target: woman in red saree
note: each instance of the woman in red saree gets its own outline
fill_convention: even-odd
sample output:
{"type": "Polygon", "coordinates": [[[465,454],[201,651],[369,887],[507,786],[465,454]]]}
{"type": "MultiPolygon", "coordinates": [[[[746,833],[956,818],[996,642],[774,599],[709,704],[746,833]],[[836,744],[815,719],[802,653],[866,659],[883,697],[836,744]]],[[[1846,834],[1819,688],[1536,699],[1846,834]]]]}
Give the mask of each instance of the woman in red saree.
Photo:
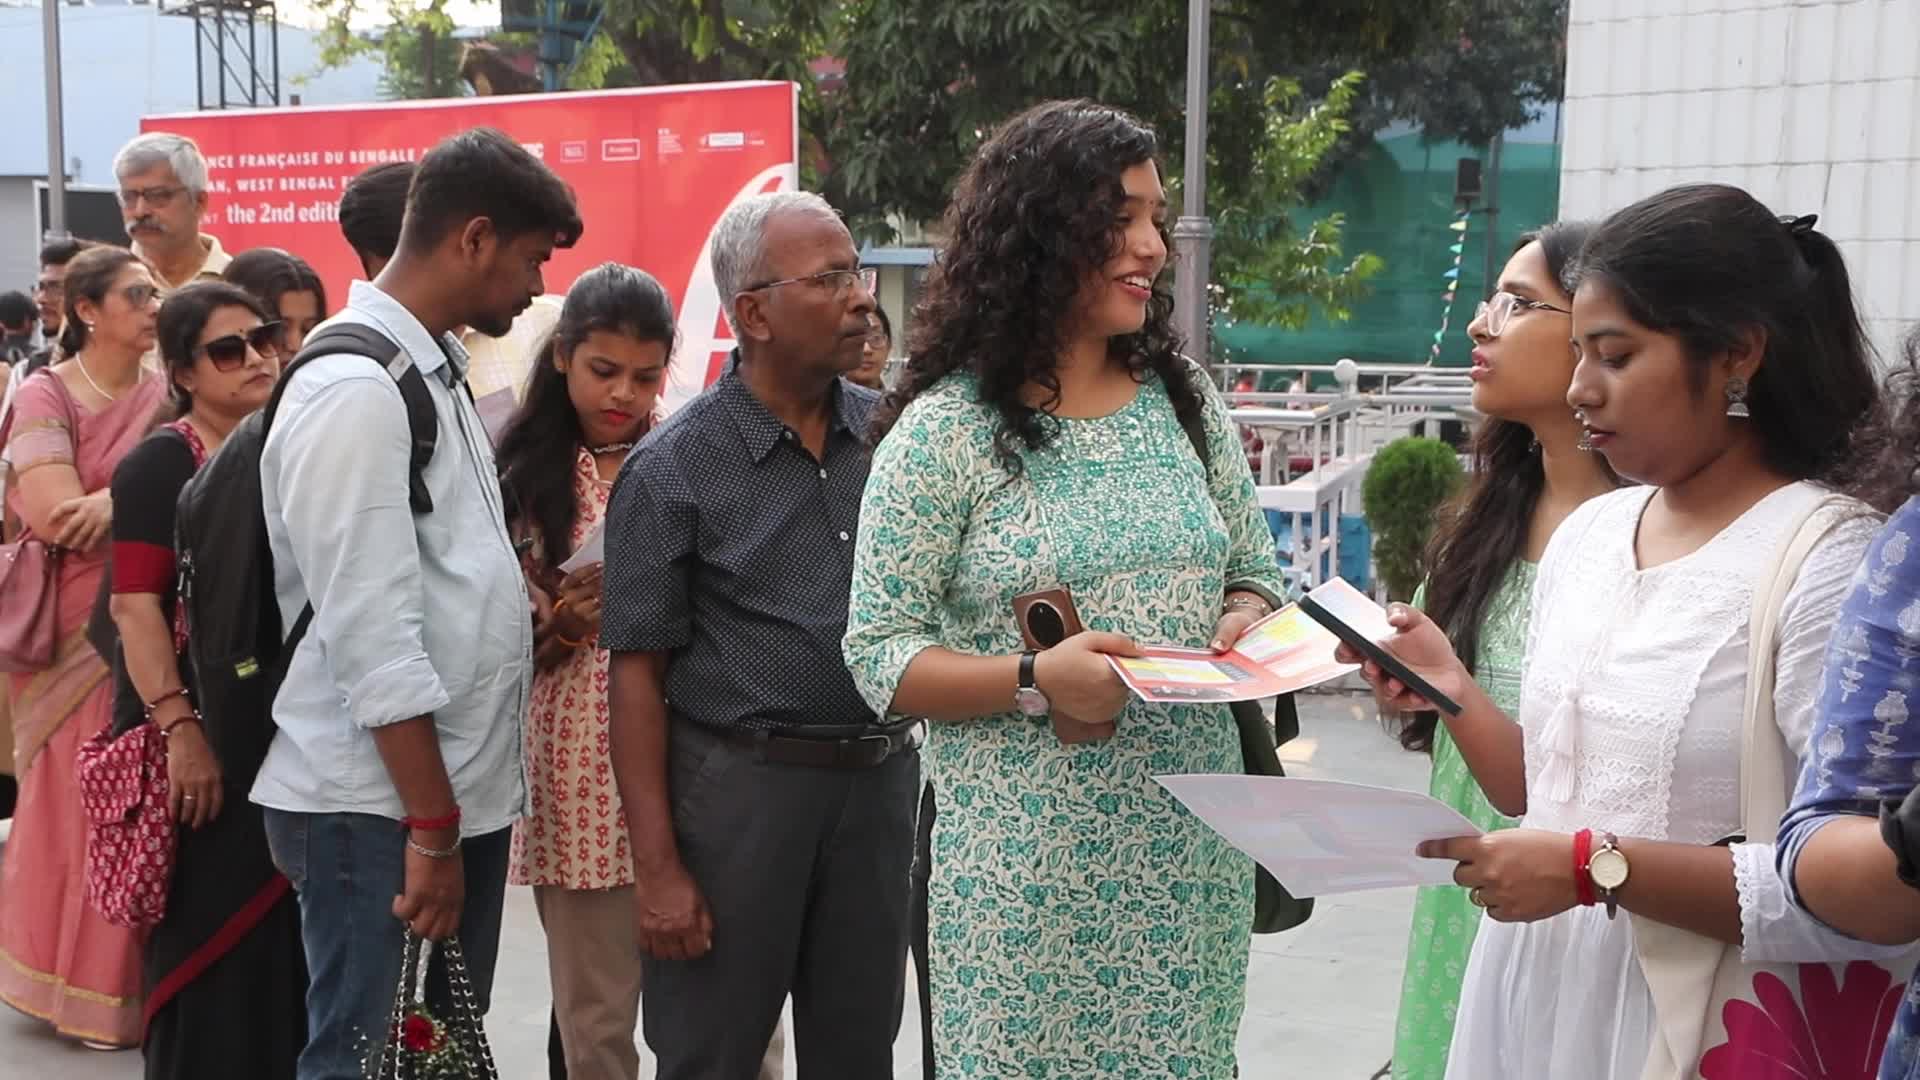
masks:
{"type": "Polygon", "coordinates": [[[8,689],[15,732],[14,763],[21,787],[12,830],[0,868],[0,1001],[52,1024],[57,1031],[103,1049],[137,1046],[141,1027],[141,952],[137,932],[107,924],[85,902],[84,850],[86,830],[74,772],[77,749],[110,722],[113,692],[109,671],[84,634],[103,576],[112,511],[109,484],[115,467],[148,431],[165,396],[164,379],[142,367],[142,357],[154,345],[158,292],[147,266],[123,248],[99,247],[79,255],[69,264],[62,360],[23,383],[16,396],[8,450],[15,477],[9,503],[34,536],[68,549],[59,562],[56,602],[60,641],[54,662],[46,672],[10,675],[8,689]]]}

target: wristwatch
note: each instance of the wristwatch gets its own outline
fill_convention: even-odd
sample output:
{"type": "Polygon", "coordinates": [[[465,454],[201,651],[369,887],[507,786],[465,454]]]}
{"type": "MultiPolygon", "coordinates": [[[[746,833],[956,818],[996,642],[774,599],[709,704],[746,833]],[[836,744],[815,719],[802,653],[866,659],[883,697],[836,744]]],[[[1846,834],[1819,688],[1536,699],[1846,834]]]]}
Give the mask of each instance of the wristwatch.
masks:
{"type": "Polygon", "coordinates": [[[1591,854],[1588,864],[1588,874],[1600,898],[1605,904],[1609,919],[1616,918],[1618,906],[1618,890],[1627,882],[1630,872],[1629,862],[1623,852],[1618,848],[1616,836],[1609,832],[1602,835],[1602,842],[1591,854]]]}
{"type": "Polygon", "coordinates": [[[1035,680],[1035,671],[1038,652],[1028,651],[1020,656],[1018,683],[1015,695],[1015,703],[1021,713],[1030,718],[1044,717],[1050,713],[1051,703],[1044,693],[1038,689],[1035,680]]]}

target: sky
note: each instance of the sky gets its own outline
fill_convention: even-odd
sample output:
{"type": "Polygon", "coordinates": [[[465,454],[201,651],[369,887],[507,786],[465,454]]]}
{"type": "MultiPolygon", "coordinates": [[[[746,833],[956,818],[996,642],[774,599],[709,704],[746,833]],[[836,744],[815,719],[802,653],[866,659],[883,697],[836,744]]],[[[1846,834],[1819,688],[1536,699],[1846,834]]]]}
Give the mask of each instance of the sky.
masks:
{"type": "MultiPolygon", "coordinates": [[[[498,25],[500,14],[499,0],[450,0],[446,9],[458,27],[489,27],[498,25]]],[[[307,0],[283,0],[276,6],[281,22],[291,25],[310,27],[324,21],[307,0]]],[[[352,22],[359,29],[375,29],[386,23],[387,0],[360,0],[361,10],[352,22]]]]}

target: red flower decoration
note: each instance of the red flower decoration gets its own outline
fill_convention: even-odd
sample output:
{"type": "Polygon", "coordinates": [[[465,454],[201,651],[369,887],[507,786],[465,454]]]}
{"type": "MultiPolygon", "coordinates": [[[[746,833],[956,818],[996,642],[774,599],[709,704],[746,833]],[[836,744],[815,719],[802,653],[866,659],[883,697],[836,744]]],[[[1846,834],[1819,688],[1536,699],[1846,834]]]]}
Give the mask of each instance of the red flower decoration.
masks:
{"type": "Polygon", "coordinates": [[[409,1052],[424,1054],[433,1052],[439,1048],[441,1040],[437,1027],[429,1017],[418,1013],[406,1015],[401,1024],[401,1037],[402,1047],[409,1052]]]}
{"type": "Polygon", "coordinates": [[[1799,965],[1800,999],[1797,1003],[1787,985],[1773,973],[1757,973],[1752,988],[1759,1005],[1737,999],[1727,1001],[1722,1017],[1729,1039],[1706,1053],[1699,1062],[1703,1080],[1874,1080],[1903,990],[1888,971],[1869,961],[1855,961],[1846,966],[1843,985],[1836,985],[1833,968],[1823,964],[1799,965]]]}

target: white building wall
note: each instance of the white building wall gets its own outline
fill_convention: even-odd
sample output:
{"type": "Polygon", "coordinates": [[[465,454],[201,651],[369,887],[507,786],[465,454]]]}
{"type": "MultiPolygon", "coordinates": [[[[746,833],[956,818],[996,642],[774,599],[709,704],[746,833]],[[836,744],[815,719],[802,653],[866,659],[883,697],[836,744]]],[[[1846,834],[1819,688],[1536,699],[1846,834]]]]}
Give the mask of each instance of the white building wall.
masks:
{"type": "Polygon", "coordinates": [[[1571,0],[1561,201],[1562,217],[1595,217],[1676,183],[1711,180],[1743,186],[1779,214],[1819,213],[1821,229],[1837,240],[1847,257],[1871,332],[1886,356],[1908,327],[1920,326],[1920,0],[1571,0]]]}

